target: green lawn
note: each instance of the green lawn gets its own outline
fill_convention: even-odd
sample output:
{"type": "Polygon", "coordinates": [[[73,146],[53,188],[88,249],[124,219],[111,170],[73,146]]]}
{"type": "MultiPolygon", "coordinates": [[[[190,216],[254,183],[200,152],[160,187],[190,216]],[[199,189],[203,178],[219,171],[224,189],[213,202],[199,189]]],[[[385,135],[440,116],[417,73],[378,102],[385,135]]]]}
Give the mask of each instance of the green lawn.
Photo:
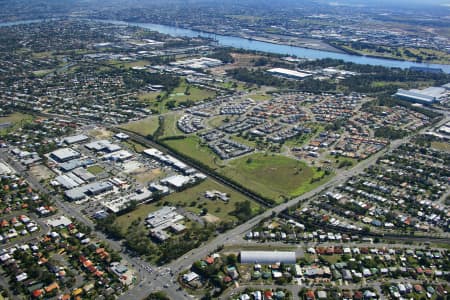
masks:
{"type": "Polygon", "coordinates": [[[252,141],[242,137],[240,136],[234,135],[230,137],[230,139],[240,143],[248,146],[254,148],[256,148],[257,144],[258,143],[254,140],[252,141]]]}
{"type": "Polygon", "coordinates": [[[4,134],[10,131],[14,130],[18,128],[25,122],[32,121],[33,117],[30,115],[25,114],[17,112],[14,113],[4,117],[0,117],[0,124],[5,123],[11,123],[11,126],[7,128],[1,129],[0,130],[0,135],[4,134]]]}
{"type": "Polygon", "coordinates": [[[264,101],[272,99],[272,96],[264,93],[256,93],[258,94],[249,95],[248,98],[250,98],[254,100],[255,101],[264,101]]]}
{"type": "Polygon", "coordinates": [[[180,117],[181,117],[181,113],[170,113],[165,115],[164,116],[164,128],[162,136],[159,138],[164,138],[174,136],[184,135],[184,133],[179,130],[177,126],[177,122],[180,117]]]}
{"type": "Polygon", "coordinates": [[[220,165],[219,165],[221,160],[214,154],[210,148],[206,146],[200,145],[200,138],[196,136],[189,136],[184,139],[180,140],[168,140],[164,142],[167,146],[173,149],[206,165],[213,169],[217,169],[220,165]]]}
{"type": "Polygon", "coordinates": [[[228,122],[232,122],[236,120],[237,118],[236,116],[218,115],[220,116],[215,116],[211,118],[210,118],[206,121],[208,125],[215,128],[225,124],[226,122],[223,120],[228,120],[228,122]]]}
{"type": "Polygon", "coordinates": [[[143,136],[151,135],[157,130],[159,125],[159,121],[157,116],[153,117],[151,117],[137,121],[124,124],[119,127],[139,134],[143,136]]]}
{"type": "Polygon", "coordinates": [[[200,145],[200,139],[195,136],[190,136],[185,139],[179,140],[168,140],[164,142],[167,146],[208,166],[217,172],[241,184],[256,193],[268,198],[281,202],[284,197],[291,198],[302,194],[322,184],[329,179],[329,176],[319,181],[311,183],[311,178],[318,178],[323,175],[323,171],[318,171],[314,168],[308,166],[303,162],[279,155],[266,155],[259,153],[236,159],[226,163],[221,160],[206,146],[200,145]]]}
{"type": "Polygon", "coordinates": [[[283,197],[291,198],[302,194],[322,184],[327,178],[310,184],[310,179],[322,176],[323,172],[310,167],[303,162],[279,155],[266,155],[258,153],[231,161],[226,167],[220,170],[224,175],[242,184],[247,188],[266,197],[276,200],[277,202],[281,202],[283,197]]]}
{"type": "Polygon", "coordinates": [[[104,170],[101,166],[97,165],[92,165],[87,168],[87,171],[95,175],[97,175],[103,172],[104,170]]]}
{"type": "Polygon", "coordinates": [[[204,89],[194,86],[188,84],[184,81],[182,81],[182,82],[179,87],[178,87],[169,95],[169,99],[172,100],[176,100],[177,104],[179,104],[179,103],[187,100],[198,101],[204,100],[208,98],[213,98],[217,95],[216,94],[215,92],[207,89],[204,89]]]}
{"type": "Polygon", "coordinates": [[[159,209],[160,208],[153,204],[144,204],[140,205],[133,211],[117,217],[115,223],[117,223],[122,230],[124,232],[125,232],[132,222],[140,218],[143,220],[147,217],[149,213],[153,212],[159,209]]]}
{"type": "Polygon", "coordinates": [[[333,264],[337,263],[341,257],[341,255],[322,255],[321,257],[328,262],[328,263],[333,264]]]}
{"type": "Polygon", "coordinates": [[[150,62],[146,60],[139,60],[137,61],[126,62],[122,61],[109,61],[110,64],[115,66],[118,67],[130,68],[135,67],[144,67],[150,64],[150,62]]]}
{"type": "Polygon", "coordinates": [[[195,102],[204,100],[208,98],[213,98],[217,96],[216,92],[206,89],[200,88],[196,86],[188,84],[185,80],[182,80],[179,86],[173,90],[169,95],[167,92],[153,92],[141,94],[139,97],[140,100],[146,102],[149,106],[150,109],[155,109],[162,113],[169,111],[166,105],[169,101],[174,101],[175,108],[176,107],[188,100],[195,102]]]}

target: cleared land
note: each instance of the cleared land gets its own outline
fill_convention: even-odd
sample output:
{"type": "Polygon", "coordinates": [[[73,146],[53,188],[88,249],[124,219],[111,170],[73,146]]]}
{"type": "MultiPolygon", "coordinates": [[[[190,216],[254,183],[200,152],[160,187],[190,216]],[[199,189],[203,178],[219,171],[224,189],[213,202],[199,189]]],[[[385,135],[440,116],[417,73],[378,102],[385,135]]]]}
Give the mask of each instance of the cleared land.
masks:
{"type": "Polygon", "coordinates": [[[179,86],[176,88],[169,94],[166,92],[153,92],[141,94],[139,97],[140,100],[148,104],[150,109],[156,110],[161,113],[167,112],[170,107],[177,107],[184,104],[191,102],[196,102],[211,98],[211,99],[217,96],[216,92],[208,89],[200,88],[196,86],[188,84],[185,80],[182,80],[179,86]]]}
{"type": "Polygon", "coordinates": [[[146,186],[149,182],[154,180],[160,177],[164,174],[161,170],[161,169],[148,170],[147,168],[141,168],[137,170],[131,173],[131,174],[136,180],[138,182],[146,186]]]}
{"type": "Polygon", "coordinates": [[[158,117],[151,117],[137,121],[125,124],[120,126],[121,128],[132,131],[139,134],[143,136],[153,135],[156,130],[158,129],[159,123],[158,117]]]}
{"type": "Polygon", "coordinates": [[[262,93],[256,93],[258,94],[249,95],[248,98],[250,98],[255,101],[264,101],[272,99],[272,96],[268,94],[262,93]]]}
{"type": "Polygon", "coordinates": [[[450,152],[450,144],[447,142],[431,142],[431,147],[435,148],[435,149],[443,151],[450,152]]]}
{"type": "Polygon", "coordinates": [[[25,114],[16,112],[17,113],[14,113],[4,117],[0,117],[0,124],[9,123],[12,125],[6,128],[0,129],[0,135],[7,133],[10,130],[14,130],[21,126],[21,123],[33,120],[33,116],[25,114]]]}
{"type": "Polygon", "coordinates": [[[192,158],[213,169],[216,169],[222,165],[219,164],[221,160],[213,153],[211,149],[206,146],[201,145],[200,138],[196,136],[189,136],[184,139],[178,140],[168,140],[164,142],[167,146],[187,156],[192,158]]]}
{"type": "Polygon", "coordinates": [[[326,181],[328,177],[312,182],[311,179],[316,178],[320,178],[324,175],[324,171],[318,171],[314,168],[308,166],[303,162],[283,156],[277,155],[267,155],[260,153],[254,154],[233,160],[227,163],[221,160],[206,146],[202,146],[198,137],[194,136],[190,136],[185,139],[179,140],[171,140],[164,142],[167,146],[210,167],[230,179],[241,184],[256,193],[279,202],[283,201],[283,198],[291,198],[302,194],[318,186],[326,181]]]}
{"type": "Polygon", "coordinates": [[[298,161],[284,156],[274,155],[267,155],[259,153],[231,161],[226,167],[219,171],[231,179],[243,184],[249,189],[268,198],[273,199],[279,202],[286,198],[294,197],[302,194],[310,190],[323,183],[326,178],[311,183],[312,178],[321,178],[324,173],[306,165],[304,162],[298,161]]]}

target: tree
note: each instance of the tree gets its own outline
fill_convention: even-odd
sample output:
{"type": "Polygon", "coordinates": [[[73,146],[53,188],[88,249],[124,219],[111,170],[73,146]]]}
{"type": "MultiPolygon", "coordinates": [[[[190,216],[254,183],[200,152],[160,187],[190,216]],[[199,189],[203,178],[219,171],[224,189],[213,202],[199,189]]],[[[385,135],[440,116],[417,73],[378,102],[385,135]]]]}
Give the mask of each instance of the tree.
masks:
{"type": "Polygon", "coordinates": [[[236,265],[237,261],[237,256],[234,254],[229,254],[226,258],[226,263],[229,265],[236,265]]]}
{"type": "Polygon", "coordinates": [[[170,298],[162,291],[156,291],[158,292],[153,292],[144,300],[170,300],[170,298]]]}

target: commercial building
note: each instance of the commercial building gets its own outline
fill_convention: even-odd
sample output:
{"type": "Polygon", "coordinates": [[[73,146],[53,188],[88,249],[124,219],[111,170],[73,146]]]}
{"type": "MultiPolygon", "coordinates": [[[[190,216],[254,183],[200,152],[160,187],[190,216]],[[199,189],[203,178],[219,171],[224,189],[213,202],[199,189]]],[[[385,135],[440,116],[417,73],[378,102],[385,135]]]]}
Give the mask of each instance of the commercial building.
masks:
{"type": "Polygon", "coordinates": [[[414,89],[410,90],[399,89],[394,96],[403,100],[426,105],[430,105],[439,101],[445,94],[447,90],[443,87],[430,87],[425,89],[421,90],[414,89]]]}
{"type": "Polygon", "coordinates": [[[74,169],[81,167],[86,167],[90,165],[92,165],[96,162],[94,160],[87,158],[89,159],[76,159],[63,163],[59,164],[59,168],[64,172],[68,172],[74,169]]]}
{"type": "Polygon", "coordinates": [[[55,160],[59,162],[65,162],[69,161],[73,159],[79,158],[81,156],[80,153],[70,148],[61,148],[50,153],[50,157],[55,160]]]}
{"type": "Polygon", "coordinates": [[[88,196],[93,196],[97,195],[113,190],[113,186],[110,182],[104,181],[102,182],[95,182],[68,190],[65,193],[66,198],[67,198],[72,201],[76,201],[81,200],[88,196]]]}
{"type": "Polygon", "coordinates": [[[189,184],[193,181],[191,177],[187,176],[179,175],[174,175],[172,176],[171,176],[161,180],[161,183],[169,186],[178,190],[182,189],[184,187],[189,184]]]}
{"type": "Polygon", "coordinates": [[[157,228],[161,229],[161,230],[169,227],[173,224],[184,219],[184,217],[176,212],[176,208],[175,207],[171,207],[165,206],[159,210],[149,214],[146,219],[146,223],[153,228],[157,228]]]}
{"type": "Polygon", "coordinates": [[[127,160],[133,157],[133,154],[125,150],[121,150],[111,153],[107,154],[103,156],[103,159],[110,160],[117,162],[122,162],[127,160]]]}
{"type": "Polygon", "coordinates": [[[67,137],[63,139],[64,143],[66,143],[68,145],[76,144],[77,143],[81,143],[86,141],[90,138],[88,136],[81,134],[80,135],[76,135],[67,137]]]}
{"type": "Polygon", "coordinates": [[[98,140],[100,141],[96,141],[86,144],[85,147],[90,150],[93,151],[97,152],[102,151],[110,153],[120,150],[122,148],[118,145],[114,144],[107,140],[98,140]]]}
{"type": "Polygon", "coordinates": [[[253,264],[257,263],[262,264],[273,264],[277,263],[294,264],[296,263],[296,256],[295,252],[279,251],[240,251],[240,260],[242,264],[253,264]]]}

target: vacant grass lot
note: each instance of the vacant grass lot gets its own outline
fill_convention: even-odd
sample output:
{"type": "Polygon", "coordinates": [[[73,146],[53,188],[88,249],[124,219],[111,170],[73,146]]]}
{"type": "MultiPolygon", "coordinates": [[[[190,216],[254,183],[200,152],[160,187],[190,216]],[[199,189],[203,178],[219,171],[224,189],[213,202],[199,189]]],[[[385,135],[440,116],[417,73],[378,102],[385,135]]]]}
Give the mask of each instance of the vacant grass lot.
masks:
{"type": "Polygon", "coordinates": [[[323,172],[310,167],[303,162],[292,159],[284,156],[274,155],[266,155],[259,153],[231,161],[227,166],[219,171],[224,175],[242,184],[249,189],[257,193],[281,203],[283,197],[290,198],[300,195],[314,188],[324,182],[325,180],[310,183],[310,179],[321,177],[323,172]]]}
{"type": "Polygon", "coordinates": [[[97,165],[92,165],[87,168],[87,171],[95,175],[97,175],[103,172],[104,170],[101,166],[97,165]]]}
{"type": "Polygon", "coordinates": [[[137,121],[121,125],[120,127],[127,130],[134,132],[143,136],[145,136],[152,135],[157,129],[159,125],[159,121],[157,116],[153,117],[151,117],[137,121]]]}
{"type": "Polygon", "coordinates": [[[11,126],[7,128],[0,129],[0,135],[7,133],[9,130],[13,130],[18,128],[19,127],[25,122],[32,121],[33,117],[30,115],[25,114],[16,112],[17,113],[14,113],[4,117],[0,117],[0,124],[7,123],[11,123],[11,126]]]}
{"type": "MultiPolygon", "coordinates": [[[[212,151],[208,146],[202,144],[200,138],[194,135],[190,135],[183,139],[169,140],[163,140],[164,144],[170,148],[205,165],[232,180],[241,184],[248,189],[264,197],[274,200],[279,203],[285,199],[295,197],[307,192],[326,182],[330,176],[322,178],[324,171],[319,171],[315,168],[310,167],[305,163],[294,159],[279,155],[266,155],[261,153],[257,153],[233,160],[229,161],[223,161],[216,155],[212,151]],[[310,180],[321,178],[323,179],[311,181],[310,180]]],[[[166,114],[164,124],[164,130],[161,138],[165,138],[182,134],[176,127],[176,121],[179,114],[166,114]]],[[[142,128],[135,125],[134,131],[143,135],[148,132],[143,132],[142,128]]],[[[125,128],[131,128],[127,124],[125,128]]]]}
{"type": "Polygon", "coordinates": [[[168,140],[164,142],[168,146],[187,156],[208,166],[213,169],[217,169],[220,165],[220,159],[212,151],[209,147],[200,144],[200,138],[196,136],[189,136],[184,139],[178,140],[168,140]]]}
{"type": "Polygon", "coordinates": [[[436,149],[439,150],[443,151],[450,152],[450,144],[446,142],[441,142],[435,141],[437,142],[431,142],[431,147],[436,149]]]}
{"type": "Polygon", "coordinates": [[[195,102],[204,100],[208,98],[213,98],[217,96],[216,92],[206,89],[200,88],[196,86],[188,84],[185,80],[182,80],[179,86],[176,88],[169,94],[165,91],[161,92],[153,92],[141,94],[139,97],[140,100],[148,104],[150,109],[154,109],[161,113],[169,111],[166,105],[169,102],[174,102],[174,106],[176,107],[188,100],[195,102]]]}
{"type": "Polygon", "coordinates": [[[184,135],[184,133],[179,130],[177,126],[177,122],[179,118],[180,118],[182,114],[178,112],[176,113],[172,113],[164,115],[164,128],[162,134],[159,138],[165,138],[169,137],[174,136],[184,135]]]}
{"type": "Polygon", "coordinates": [[[252,94],[247,97],[255,101],[264,101],[269,100],[273,98],[271,95],[263,93],[259,93],[255,94],[252,94]]]}
{"type": "Polygon", "coordinates": [[[160,208],[153,204],[143,204],[138,206],[135,210],[129,213],[117,217],[115,223],[118,224],[121,229],[123,233],[125,233],[127,229],[133,221],[134,221],[140,218],[142,221],[147,217],[149,213],[153,212],[159,209],[160,208]]]}

